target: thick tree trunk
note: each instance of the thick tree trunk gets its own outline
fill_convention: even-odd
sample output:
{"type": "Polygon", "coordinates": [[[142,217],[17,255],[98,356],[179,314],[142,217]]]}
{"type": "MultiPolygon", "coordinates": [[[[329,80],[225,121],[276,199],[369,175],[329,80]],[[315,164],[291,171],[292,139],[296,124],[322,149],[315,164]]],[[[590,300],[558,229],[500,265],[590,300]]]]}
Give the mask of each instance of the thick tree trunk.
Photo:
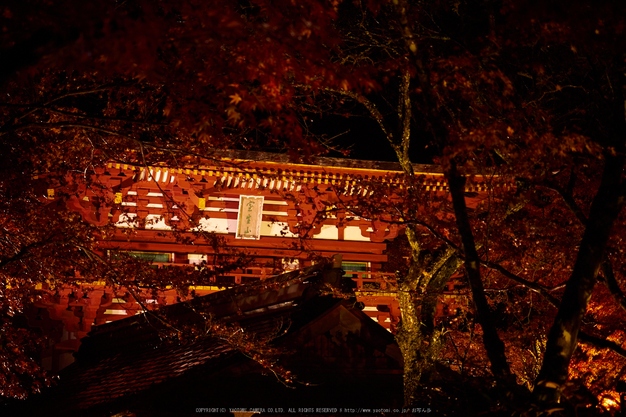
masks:
{"type": "Polygon", "coordinates": [[[410,282],[413,281],[409,275],[404,282],[399,283],[398,294],[398,299],[402,317],[402,321],[398,332],[396,336],[396,340],[402,352],[404,363],[404,402],[405,406],[412,406],[417,402],[424,368],[428,366],[427,362],[431,352],[428,351],[428,346],[433,347],[432,340],[425,341],[422,331],[420,320],[421,303],[417,298],[410,282]]]}
{"type": "Polygon", "coordinates": [[[398,279],[398,299],[402,317],[402,323],[396,338],[403,355],[404,363],[404,396],[405,406],[411,406],[419,402],[419,395],[423,390],[424,385],[431,381],[434,376],[434,368],[443,344],[442,331],[435,327],[435,319],[438,297],[443,291],[447,282],[460,265],[460,260],[454,250],[450,249],[445,250],[430,262],[426,262],[420,249],[415,232],[410,226],[407,230],[407,236],[413,250],[410,269],[408,275],[398,279]]]}
{"type": "Polygon", "coordinates": [[[477,252],[473,235],[467,212],[464,191],[466,179],[457,173],[456,168],[453,164],[447,175],[457,225],[462,241],[465,258],[465,267],[477,315],[478,322],[481,326],[483,333],[483,342],[489,358],[492,372],[500,384],[508,385],[514,380],[505,356],[504,345],[493,324],[487,299],[485,294],[480,274],[480,259],[477,252]]]}
{"type": "Polygon", "coordinates": [[[537,401],[550,403],[559,401],[560,389],[568,377],[568,366],[576,347],[580,326],[595,284],[597,275],[604,258],[604,250],[607,244],[613,224],[621,211],[624,200],[621,188],[621,181],[624,165],[624,154],[608,154],[606,158],[601,184],[591,206],[588,220],[571,276],[567,283],[556,318],[549,334],[542,366],[533,394],[537,401]]]}

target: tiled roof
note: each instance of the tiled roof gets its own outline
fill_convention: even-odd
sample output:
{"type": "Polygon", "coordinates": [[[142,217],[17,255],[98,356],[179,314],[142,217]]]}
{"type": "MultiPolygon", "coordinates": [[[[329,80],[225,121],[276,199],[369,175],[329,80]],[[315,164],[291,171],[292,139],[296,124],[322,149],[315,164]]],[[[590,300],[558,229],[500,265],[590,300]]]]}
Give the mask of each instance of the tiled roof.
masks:
{"type": "MultiPolygon", "coordinates": [[[[224,340],[210,335],[190,337],[186,340],[163,340],[163,327],[148,316],[136,316],[97,327],[83,342],[75,363],[61,373],[60,384],[42,401],[46,410],[53,409],[65,415],[81,415],[87,408],[92,416],[95,409],[107,416],[106,411],[132,401],[142,401],[151,392],[156,394],[179,384],[196,384],[195,379],[199,374],[204,381],[217,380],[227,372],[244,375],[250,370],[250,359],[224,340]]],[[[341,284],[341,271],[324,264],[278,276],[263,283],[237,287],[165,308],[168,317],[178,320],[177,325],[200,325],[206,313],[221,319],[221,323],[236,324],[241,331],[254,337],[270,335],[269,339],[285,342],[289,347],[300,346],[315,337],[324,337],[332,329],[346,323],[350,330],[372,342],[381,353],[397,363],[398,352],[392,336],[382,328],[369,330],[368,326],[380,327],[359,311],[351,312],[349,303],[329,297],[320,296],[320,287],[327,283],[341,284]],[[354,324],[360,322],[365,323],[359,330],[354,324]],[[346,321],[346,312],[352,317],[346,321]]],[[[300,355],[295,354],[294,359],[308,361],[300,355]]]]}
{"type": "Polygon", "coordinates": [[[86,366],[77,365],[69,368],[62,374],[61,389],[58,395],[65,397],[65,402],[73,407],[82,409],[113,401],[122,397],[138,393],[167,380],[180,376],[194,367],[205,365],[210,361],[217,363],[235,355],[238,351],[222,342],[204,339],[196,341],[177,344],[170,344],[146,350],[119,353],[86,366]]]}
{"type": "MultiPolygon", "coordinates": [[[[267,327],[266,331],[270,330],[281,313],[295,309],[307,298],[317,294],[317,290],[325,284],[339,285],[343,282],[341,270],[329,268],[327,264],[318,264],[301,270],[289,272],[272,278],[236,287],[165,307],[159,312],[178,326],[195,326],[206,321],[207,314],[223,322],[244,324],[256,333],[264,333],[263,326],[267,327]]],[[[99,357],[127,349],[135,350],[149,348],[161,344],[161,340],[168,327],[158,319],[149,314],[141,314],[132,317],[98,326],[91,331],[88,337],[83,339],[80,351],[76,355],[79,360],[90,361],[94,357],[99,357]]]]}
{"type": "MultiPolygon", "coordinates": [[[[77,355],[78,361],[62,372],[60,386],[55,396],[74,408],[82,409],[113,401],[148,389],[155,385],[181,376],[195,368],[204,366],[215,369],[225,366],[238,356],[239,351],[224,341],[210,336],[193,336],[188,340],[179,341],[163,340],[164,325],[147,315],[140,315],[97,327],[84,341],[77,355]]],[[[162,311],[179,325],[191,325],[202,322],[204,314],[209,314],[225,323],[235,323],[251,335],[260,336],[279,333],[281,327],[293,332],[303,320],[301,305],[310,294],[306,290],[332,279],[333,269],[327,269],[321,264],[310,268],[281,275],[260,283],[244,285],[167,307],[162,311]]],[[[317,306],[312,309],[327,308],[335,304],[337,300],[316,301],[317,306]]]]}

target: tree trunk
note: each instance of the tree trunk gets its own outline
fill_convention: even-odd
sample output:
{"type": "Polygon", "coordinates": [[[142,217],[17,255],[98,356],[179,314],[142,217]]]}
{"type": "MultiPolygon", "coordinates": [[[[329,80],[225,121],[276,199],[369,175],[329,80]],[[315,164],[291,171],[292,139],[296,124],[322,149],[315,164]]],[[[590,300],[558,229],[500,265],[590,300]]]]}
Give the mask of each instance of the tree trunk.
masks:
{"type": "Polygon", "coordinates": [[[434,368],[443,344],[442,331],[435,327],[435,319],[438,297],[443,291],[447,282],[460,265],[460,260],[454,250],[448,248],[430,262],[426,261],[420,248],[416,233],[412,228],[407,227],[407,236],[412,249],[411,265],[407,276],[398,279],[398,299],[402,317],[402,322],[396,338],[403,355],[404,363],[404,398],[405,406],[412,406],[419,402],[420,394],[423,390],[423,386],[434,378],[434,368]]]}
{"type": "Polygon", "coordinates": [[[483,333],[483,342],[491,364],[492,373],[501,385],[507,386],[514,380],[505,356],[504,345],[493,324],[487,299],[485,294],[480,274],[480,259],[477,252],[471,227],[467,213],[464,193],[466,178],[458,174],[453,161],[452,166],[446,175],[448,180],[458,230],[462,241],[465,258],[465,267],[477,315],[478,322],[481,326],[483,333]]]}
{"type": "Polygon", "coordinates": [[[595,284],[597,275],[604,258],[604,250],[607,244],[613,224],[621,211],[624,200],[621,188],[621,181],[624,165],[624,155],[619,154],[607,154],[600,187],[592,203],[587,223],[572,273],[566,285],[564,294],[555,320],[549,334],[543,361],[533,394],[538,402],[551,403],[559,401],[561,387],[568,378],[568,366],[577,345],[578,334],[583,316],[585,312],[595,284]]]}

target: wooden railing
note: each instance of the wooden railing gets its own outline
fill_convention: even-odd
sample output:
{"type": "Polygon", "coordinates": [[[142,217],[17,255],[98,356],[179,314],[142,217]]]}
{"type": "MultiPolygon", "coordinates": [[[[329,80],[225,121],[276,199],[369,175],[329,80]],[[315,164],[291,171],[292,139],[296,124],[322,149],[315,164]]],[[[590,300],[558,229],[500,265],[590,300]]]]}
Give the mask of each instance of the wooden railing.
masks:
{"type": "MultiPolygon", "coordinates": [[[[344,270],[344,276],[353,280],[356,284],[355,290],[362,293],[372,294],[377,293],[391,295],[397,291],[396,277],[395,273],[381,272],[357,271],[344,270]]],[[[273,277],[278,274],[271,268],[257,267],[249,267],[242,270],[223,271],[223,273],[212,278],[206,285],[216,287],[197,287],[200,289],[215,291],[226,287],[249,283],[273,277]]],[[[186,263],[152,263],[151,266],[158,269],[165,268],[174,267],[191,268],[189,267],[204,268],[214,271],[214,266],[210,265],[198,265],[186,263]]],[[[459,293],[452,287],[444,290],[444,294],[449,297],[459,296],[459,293]]],[[[85,279],[77,274],[73,279],[79,283],[85,279]]],[[[100,285],[107,285],[103,281],[100,285]]]]}
{"type": "MultiPolygon", "coordinates": [[[[395,273],[380,272],[354,271],[344,270],[345,276],[351,278],[356,284],[356,291],[381,292],[394,292],[397,290],[395,273]]],[[[252,280],[271,278],[277,274],[270,268],[249,267],[243,272],[235,270],[226,272],[222,275],[215,277],[215,283],[225,285],[232,284],[232,285],[252,282],[252,280]]],[[[158,268],[166,268],[171,266],[184,267],[199,266],[199,265],[176,263],[153,263],[152,265],[158,268]]],[[[215,268],[211,265],[205,265],[201,267],[211,270],[215,268]]]]}
{"type": "Polygon", "coordinates": [[[352,279],[357,284],[356,291],[379,292],[395,292],[397,289],[395,274],[393,273],[379,272],[355,271],[344,270],[345,274],[344,276],[352,279]]]}

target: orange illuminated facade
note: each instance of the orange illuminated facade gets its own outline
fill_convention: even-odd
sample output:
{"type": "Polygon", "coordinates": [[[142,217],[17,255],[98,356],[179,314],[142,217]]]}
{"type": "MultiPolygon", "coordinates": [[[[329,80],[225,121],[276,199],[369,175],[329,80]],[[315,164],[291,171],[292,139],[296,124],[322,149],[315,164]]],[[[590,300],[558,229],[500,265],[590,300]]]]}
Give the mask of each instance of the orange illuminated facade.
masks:
{"type": "MultiPolygon", "coordinates": [[[[384,184],[391,188],[403,186],[403,179],[396,164],[338,159],[320,158],[310,165],[290,163],[276,155],[257,153],[230,153],[194,166],[147,166],[113,163],[99,169],[91,185],[75,182],[66,189],[48,189],[48,198],[53,199],[65,192],[67,207],[81,214],[85,221],[98,225],[115,225],[113,235],[98,242],[103,257],[114,251],[123,251],[152,262],[157,269],[172,266],[218,268],[234,251],[253,259],[245,267],[231,270],[215,277],[215,285],[190,287],[194,295],[205,295],[227,287],[261,280],[285,271],[309,266],[321,257],[342,256],[344,272],[355,281],[357,300],[363,303],[365,314],[393,333],[401,317],[395,295],[395,274],[381,272],[383,264],[388,261],[387,243],[401,234],[401,227],[378,220],[362,218],[332,203],[343,195],[367,198],[371,191],[366,184],[384,184]],[[207,234],[220,237],[220,248],[206,238],[207,234]]],[[[50,297],[31,311],[30,324],[56,336],[55,342],[45,354],[47,367],[56,371],[72,361],[71,355],[93,326],[137,314],[142,308],[134,299],[101,281],[86,282],[76,275],[73,287],[49,289],[50,297]]],[[[425,193],[446,193],[443,175],[434,166],[415,166],[421,176],[425,193]]],[[[180,294],[173,290],[166,290],[157,295],[144,293],[144,304],[173,304],[180,300],[180,294]]],[[[474,181],[474,191],[482,192],[480,181],[474,181]]],[[[453,304],[453,294],[442,296],[453,304]]]]}

